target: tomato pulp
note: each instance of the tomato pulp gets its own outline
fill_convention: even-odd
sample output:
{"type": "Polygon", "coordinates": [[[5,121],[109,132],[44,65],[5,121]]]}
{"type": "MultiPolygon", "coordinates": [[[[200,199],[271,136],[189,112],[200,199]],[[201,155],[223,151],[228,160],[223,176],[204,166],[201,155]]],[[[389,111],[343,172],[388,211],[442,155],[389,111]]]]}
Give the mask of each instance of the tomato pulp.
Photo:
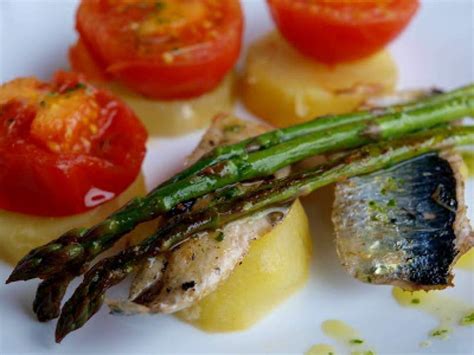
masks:
{"type": "Polygon", "coordinates": [[[0,86],[0,209],[39,216],[65,216],[84,212],[120,194],[138,177],[146,150],[145,145],[147,137],[145,129],[130,109],[106,91],[96,89],[88,84],[77,74],[58,72],[51,83],[41,82],[34,78],[20,78],[0,86]]]}

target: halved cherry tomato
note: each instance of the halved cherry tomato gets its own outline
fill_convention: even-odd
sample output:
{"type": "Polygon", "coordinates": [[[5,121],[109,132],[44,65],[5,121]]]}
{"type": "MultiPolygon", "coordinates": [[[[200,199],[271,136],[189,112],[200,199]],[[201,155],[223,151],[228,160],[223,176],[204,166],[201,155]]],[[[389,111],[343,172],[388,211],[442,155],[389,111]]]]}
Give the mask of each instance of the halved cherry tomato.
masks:
{"type": "Polygon", "coordinates": [[[72,66],[76,71],[91,72],[88,66],[95,62],[94,66],[102,71],[103,75],[116,80],[133,90],[146,96],[159,99],[187,98],[200,95],[215,88],[236,62],[240,51],[243,21],[239,0],[82,0],[77,13],[76,26],[80,36],[80,43],[70,51],[72,66]]]}
{"type": "Polygon", "coordinates": [[[145,153],[146,131],[134,114],[121,102],[105,91],[96,89],[88,84],[77,74],[58,72],[51,83],[43,83],[34,78],[20,78],[0,86],[0,209],[39,216],[66,216],[83,212],[111,199],[125,190],[138,176],[145,153]]]}
{"type": "Polygon", "coordinates": [[[380,50],[398,35],[407,25],[416,12],[419,6],[419,0],[271,0],[267,0],[273,17],[280,32],[290,43],[304,54],[317,60],[328,64],[359,59],[370,55],[380,50]]]}

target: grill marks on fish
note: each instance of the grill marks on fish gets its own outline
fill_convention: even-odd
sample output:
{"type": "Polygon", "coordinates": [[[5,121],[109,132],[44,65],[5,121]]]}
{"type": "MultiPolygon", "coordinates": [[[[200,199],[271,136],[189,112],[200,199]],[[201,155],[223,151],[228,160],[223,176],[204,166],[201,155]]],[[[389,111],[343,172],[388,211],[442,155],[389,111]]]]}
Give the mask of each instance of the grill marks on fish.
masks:
{"type": "Polygon", "coordinates": [[[397,165],[389,169],[364,176],[352,178],[337,185],[333,214],[333,221],[335,226],[337,250],[343,266],[355,277],[366,282],[381,284],[393,284],[409,290],[424,289],[437,289],[452,285],[452,275],[451,270],[456,260],[474,244],[470,232],[470,227],[464,204],[464,183],[460,173],[460,157],[452,153],[446,154],[431,153],[397,165]]]}

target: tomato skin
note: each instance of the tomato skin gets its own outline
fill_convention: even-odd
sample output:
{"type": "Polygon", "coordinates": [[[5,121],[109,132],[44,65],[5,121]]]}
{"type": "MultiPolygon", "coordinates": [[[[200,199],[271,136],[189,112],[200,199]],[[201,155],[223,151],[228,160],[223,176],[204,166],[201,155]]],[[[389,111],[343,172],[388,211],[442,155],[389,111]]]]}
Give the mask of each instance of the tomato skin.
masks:
{"type": "Polygon", "coordinates": [[[361,2],[354,1],[294,0],[267,0],[274,20],[281,34],[296,48],[302,53],[319,61],[329,64],[360,59],[368,56],[380,50],[398,35],[408,24],[419,8],[419,0],[373,0],[361,2]]]}
{"type": "MultiPolygon", "coordinates": [[[[213,4],[203,21],[199,21],[183,28],[171,29],[172,36],[167,34],[147,35],[139,34],[135,28],[149,20],[156,10],[146,1],[140,6],[131,5],[124,0],[115,1],[107,0],[82,0],[76,16],[76,28],[80,35],[80,41],[83,45],[80,51],[88,51],[88,56],[109,80],[116,80],[131,89],[145,96],[156,99],[181,99],[199,96],[215,88],[232,68],[237,60],[240,52],[243,27],[243,18],[239,0],[212,1],[208,0],[192,0],[198,4],[213,4]],[[221,15],[209,29],[205,29],[201,24],[216,12],[221,15]]],[[[94,73],[86,62],[80,59],[83,55],[77,52],[77,46],[70,51],[71,62],[75,71],[94,73]]],[[[166,6],[187,2],[182,0],[164,0],[166,6]]]]}
{"type": "Polygon", "coordinates": [[[208,61],[196,62],[192,64],[172,66],[160,63],[140,62],[125,62],[110,66],[107,71],[120,82],[129,88],[145,96],[157,99],[171,100],[172,99],[185,99],[199,96],[214,89],[218,85],[233,66],[240,51],[240,46],[234,48],[231,52],[227,51],[223,51],[208,61]]]}
{"type": "MultiPolygon", "coordinates": [[[[90,152],[77,154],[52,151],[31,134],[31,127],[39,109],[38,103],[24,102],[21,97],[0,103],[0,131],[0,208],[9,211],[39,216],[67,216],[84,212],[118,195],[134,182],[139,173],[146,150],[145,145],[147,135],[144,128],[132,112],[122,103],[106,92],[88,87],[92,91],[105,122],[91,142],[90,152]],[[101,197],[101,190],[108,193],[101,197]]],[[[59,72],[49,89],[56,93],[67,92],[77,81],[78,76],[59,72]]]]}
{"type": "Polygon", "coordinates": [[[73,70],[84,75],[87,79],[96,83],[106,82],[112,80],[104,71],[105,69],[101,67],[93,57],[83,41],[80,38],[75,45],[71,46],[68,53],[69,61],[73,70]]]}

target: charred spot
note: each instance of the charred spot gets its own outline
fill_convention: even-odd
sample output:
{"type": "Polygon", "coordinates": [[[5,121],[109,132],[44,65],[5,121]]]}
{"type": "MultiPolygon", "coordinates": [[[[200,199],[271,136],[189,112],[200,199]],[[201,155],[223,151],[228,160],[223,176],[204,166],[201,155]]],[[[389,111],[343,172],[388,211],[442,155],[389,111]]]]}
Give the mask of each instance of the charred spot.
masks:
{"type": "Polygon", "coordinates": [[[163,268],[162,266],[161,271],[163,274],[166,270],[168,266],[168,261],[165,261],[163,264],[163,268]]]}
{"type": "Polygon", "coordinates": [[[433,96],[438,95],[445,93],[445,91],[439,88],[435,88],[437,87],[430,89],[429,95],[433,96]]]}
{"type": "Polygon", "coordinates": [[[284,213],[279,211],[275,211],[268,214],[267,217],[271,225],[274,226],[278,224],[283,218],[284,217],[284,213]]]}
{"type": "Polygon", "coordinates": [[[171,218],[186,212],[192,211],[191,210],[197,201],[194,198],[193,200],[189,200],[178,204],[170,211],[167,213],[167,217],[171,218]]]}
{"type": "MultiPolygon", "coordinates": [[[[15,118],[13,117],[9,117],[11,118],[7,118],[5,121],[5,124],[7,128],[7,129],[11,127],[15,122],[15,118]]],[[[0,114],[1,116],[1,111],[0,114]]]]}
{"type": "Polygon", "coordinates": [[[195,281],[190,281],[183,283],[181,286],[182,290],[185,291],[186,291],[195,287],[196,284],[195,281]]]}
{"type": "Polygon", "coordinates": [[[439,184],[436,188],[431,197],[432,197],[433,201],[443,207],[454,212],[456,212],[456,207],[457,205],[456,200],[456,196],[453,196],[450,194],[449,187],[443,184],[439,184]]]}
{"type": "Polygon", "coordinates": [[[198,175],[206,177],[207,176],[219,175],[224,171],[226,166],[225,163],[218,163],[214,165],[206,168],[198,175]]]}
{"type": "MultiPolygon", "coordinates": [[[[150,286],[142,291],[133,301],[134,302],[139,304],[146,305],[152,302],[162,290],[163,286],[163,281],[159,280],[155,282],[150,286]]],[[[171,292],[171,288],[167,288],[165,292],[170,293],[171,292]]],[[[166,265],[163,267],[166,268],[166,265]]]]}

